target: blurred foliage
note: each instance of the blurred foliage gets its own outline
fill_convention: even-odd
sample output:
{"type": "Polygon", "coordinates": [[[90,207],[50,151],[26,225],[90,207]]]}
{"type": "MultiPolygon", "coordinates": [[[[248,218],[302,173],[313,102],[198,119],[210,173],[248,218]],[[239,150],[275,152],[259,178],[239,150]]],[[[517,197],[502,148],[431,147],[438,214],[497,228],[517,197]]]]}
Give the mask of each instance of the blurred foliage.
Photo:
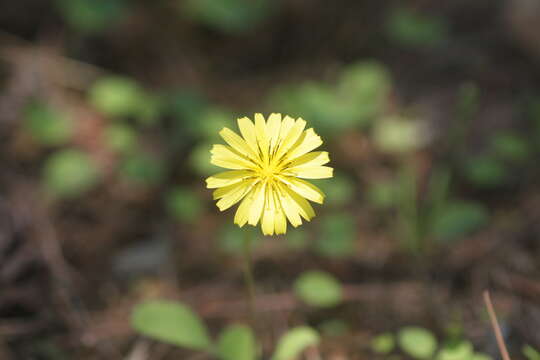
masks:
{"type": "Polygon", "coordinates": [[[336,84],[330,84],[310,82],[298,85],[293,85],[276,89],[270,98],[271,107],[276,108],[294,117],[302,117],[309,120],[310,124],[322,134],[330,136],[338,134],[346,130],[356,127],[365,127],[378,115],[382,113],[391,87],[391,81],[388,71],[383,65],[373,61],[367,61],[349,65],[342,71],[336,84]]]}
{"type": "Polygon", "coordinates": [[[372,339],[371,344],[371,348],[374,353],[387,355],[394,350],[395,346],[395,338],[393,334],[389,333],[385,333],[378,335],[372,339]]]}
{"type": "Polygon", "coordinates": [[[186,306],[180,303],[163,301],[150,301],[139,304],[134,308],[131,319],[132,325],[138,332],[151,338],[171,344],[198,350],[210,350],[212,343],[205,326],[200,319],[199,316],[186,306]]]}
{"type": "Polygon", "coordinates": [[[57,7],[68,25],[74,29],[84,34],[90,34],[102,31],[119,20],[124,14],[127,9],[128,0],[56,0],[57,7]]]}
{"type": "Polygon", "coordinates": [[[297,358],[306,348],[319,344],[320,339],[318,333],[312,328],[305,326],[301,326],[289,330],[280,338],[277,344],[276,349],[270,360],[289,360],[297,358]]]}
{"type": "MultiPolygon", "coordinates": [[[[433,333],[425,328],[413,326],[408,326],[400,329],[397,334],[397,343],[402,351],[413,359],[423,360],[424,359],[449,360],[491,360],[491,357],[482,353],[475,352],[472,343],[466,340],[459,338],[450,339],[439,345],[437,339],[433,333]]],[[[371,342],[372,351],[377,354],[388,356],[395,350],[395,336],[391,333],[383,333],[373,338],[371,342]]]]}
{"type": "Polygon", "coordinates": [[[177,186],[168,191],[165,198],[166,207],[170,215],[179,220],[189,223],[195,223],[204,210],[204,205],[200,198],[192,191],[183,187],[177,186]]]}
{"type": "Polygon", "coordinates": [[[45,162],[43,172],[43,178],[46,189],[54,195],[61,197],[74,197],[80,195],[94,186],[97,182],[99,176],[99,172],[96,166],[88,155],[80,150],[72,149],[64,149],[56,152],[50,155],[45,162]]]}
{"type": "Polygon", "coordinates": [[[401,329],[398,334],[398,341],[399,345],[403,351],[415,359],[428,359],[432,357],[436,350],[437,346],[437,340],[431,332],[423,328],[410,326],[412,327],[406,327],[401,329]]]}
{"type": "Polygon", "coordinates": [[[297,296],[309,305],[320,307],[330,307],[338,304],[342,298],[342,291],[340,283],[332,275],[325,272],[313,270],[304,272],[296,281],[294,286],[297,296]]]}
{"type": "Polygon", "coordinates": [[[43,102],[38,101],[34,101],[25,107],[24,116],[24,127],[36,141],[42,144],[55,146],[64,144],[69,140],[72,135],[73,129],[73,125],[69,119],[64,115],[43,102]]]}
{"type": "Polygon", "coordinates": [[[275,1],[263,0],[223,0],[219,1],[209,0],[187,0],[182,2],[182,8],[188,16],[199,22],[219,31],[232,34],[245,32],[254,28],[270,15],[276,5],[275,1]]]}
{"type": "Polygon", "coordinates": [[[322,255],[330,257],[343,257],[348,256],[354,253],[356,234],[355,218],[350,213],[336,213],[334,214],[326,215],[319,220],[320,230],[319,234],[314,245],[317,252],[322,255]]]}
{"type": "Polygon", "coordinates": [[[242,325],[231,325],[221,332],[217,346],[220,359],[225,360],[255,360],[257,352],[256,342],[252,331],[249,327],[242,325]]]}
{"type": "Polygon", "coordinates": [[[432,15],[424,14],[414,10],[402,7],[397,7],[390,12],[386,22],[386,32],[389,38],[394,42],[399,45],[410,47],[414,46],[429,47],[439,46],[445,42],[449,35],[449,28],[444,18],[432,15]]]}

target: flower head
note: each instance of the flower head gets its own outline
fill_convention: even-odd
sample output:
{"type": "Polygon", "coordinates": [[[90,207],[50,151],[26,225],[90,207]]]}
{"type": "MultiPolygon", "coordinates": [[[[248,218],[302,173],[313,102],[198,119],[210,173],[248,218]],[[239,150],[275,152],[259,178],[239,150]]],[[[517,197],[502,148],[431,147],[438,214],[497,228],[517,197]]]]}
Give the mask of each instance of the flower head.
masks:
{"type": "Polygon", "coordinates": [[[282,119],[281,114],[272,113],[266,122],[262,114],[255,114],[255,123],[246,117],[237,120],[241,136],[225,127],[219,133],[228,145],[214,145],[211,151],[211,163],[230,170],[219,173],[206,179],[207,187],[216,189],[213,194],[214,200],[218,200],[216,205],[222,212],[241,201],[235,215],[234,222],[241,227],[247,223],[255,227],[260,220],[263,235],[284,234],[287,228],[287,219],[295,227],[302,225],[302,218],[308,221],[316,215],[308,200],[322,204],[325,196],[320,189],[303,179],[318,179],[333,177],[333,168],[323,165],[329,162],[328,153],[323,151],[312,152],[323,143],[321,139],[312,128],[305,130],[306,122],[300,118],[296,119],[286,116],[282,119]]]}

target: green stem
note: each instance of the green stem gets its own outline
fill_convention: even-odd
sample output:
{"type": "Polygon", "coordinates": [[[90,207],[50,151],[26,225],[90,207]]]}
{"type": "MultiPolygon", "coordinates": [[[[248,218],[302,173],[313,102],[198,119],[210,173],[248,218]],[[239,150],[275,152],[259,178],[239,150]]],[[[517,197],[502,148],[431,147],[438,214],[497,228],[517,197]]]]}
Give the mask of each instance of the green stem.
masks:
{"type": "Polygon", "coordinates": [[[245,231],[244,234],[243,248],[244,254],[244,279],[246,286],[246,292],[249,311],[250,318],[252,323],[254,323],[255,313],[255,292],[254,279],[252,270],[252,266],[251,237],[248,231],[245,231]]]}

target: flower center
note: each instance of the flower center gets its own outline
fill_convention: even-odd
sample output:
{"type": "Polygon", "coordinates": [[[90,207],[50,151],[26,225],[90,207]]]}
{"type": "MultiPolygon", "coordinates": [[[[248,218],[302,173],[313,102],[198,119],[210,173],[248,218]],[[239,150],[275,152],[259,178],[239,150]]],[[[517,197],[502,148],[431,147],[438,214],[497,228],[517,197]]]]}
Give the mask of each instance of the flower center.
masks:
{"type": "Polygon", "coordinates": [[[273,178],[276,173],[276,168],[273,166],[264,166],[266,167],[261,167],[259,171],[259,176],[264,179],[266,180],[270,180],[273,178]]]}

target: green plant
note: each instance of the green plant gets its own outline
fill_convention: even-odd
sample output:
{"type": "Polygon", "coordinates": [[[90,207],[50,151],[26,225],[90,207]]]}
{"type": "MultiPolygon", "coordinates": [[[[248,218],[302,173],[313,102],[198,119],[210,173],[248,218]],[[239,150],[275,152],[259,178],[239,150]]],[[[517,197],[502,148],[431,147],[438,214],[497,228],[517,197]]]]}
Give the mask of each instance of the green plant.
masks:
{"type": "MultiPolygon", "coordinates": [[[[137,305],[133,310],[131,318],[132,327],[140,334],[155,340],[196,351],[210,353],[223,360],[254,360],[260,358],[258,344],[251,328],[245,325],[233,324],[222,330],[215,342],[211,338],[205,325],[198,315],[187,306],[178,302],[152,300],[137,305]]],[[[271,357],[272,360],[293,360],[307,348],[318,344],[320,339],[318,333],[312,328],[305,326],[299,326],[289,330],[281,336],[271,357]]]]}

